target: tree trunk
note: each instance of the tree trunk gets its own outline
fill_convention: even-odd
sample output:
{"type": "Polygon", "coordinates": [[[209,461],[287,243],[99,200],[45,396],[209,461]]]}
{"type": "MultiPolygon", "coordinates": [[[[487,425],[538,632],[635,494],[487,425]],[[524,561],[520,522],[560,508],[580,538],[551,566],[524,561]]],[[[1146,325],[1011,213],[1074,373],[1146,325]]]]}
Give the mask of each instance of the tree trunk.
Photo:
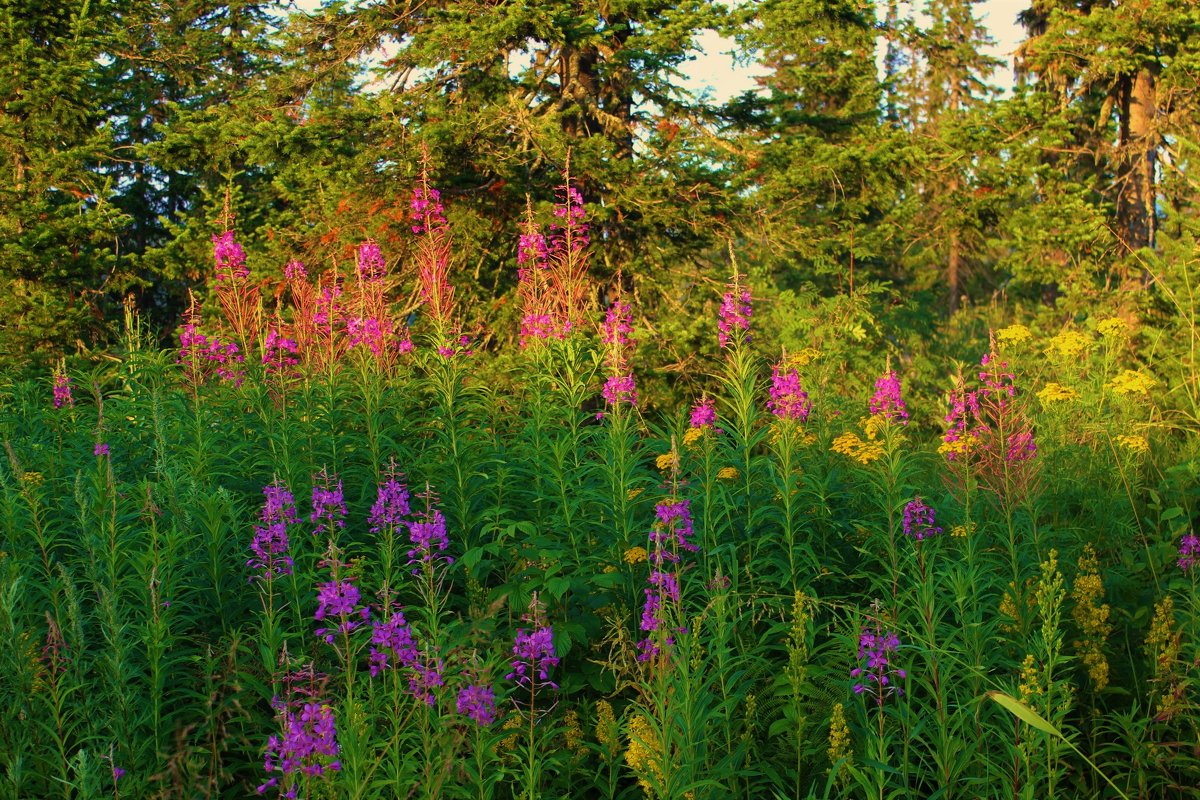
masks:
{"type": "Polygon", "coordinates": [[[1156,186],[1155,173],[1157,158],[1156,120],[1157,98],[1155,75],[1147,66],[1126,79],[1122,88],[1123,117],[1121,126],[1119,183],[1117,188],[1118,219],[1127,247],[1131,250],[1154,247],[1156,228],[1156,186]]]}

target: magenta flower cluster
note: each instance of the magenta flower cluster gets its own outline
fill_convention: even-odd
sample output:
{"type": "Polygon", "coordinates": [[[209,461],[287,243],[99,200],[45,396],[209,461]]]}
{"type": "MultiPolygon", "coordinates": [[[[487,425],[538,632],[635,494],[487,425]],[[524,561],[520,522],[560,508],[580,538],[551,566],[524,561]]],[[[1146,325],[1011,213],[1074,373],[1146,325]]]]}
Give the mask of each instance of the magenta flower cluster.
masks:
{"type": "Polygon", "coordinates": [[[228,280],[241,280],[248,277],[249,272],[245,265],[246,257],[242,247],[236,242],[233,231],[227,231],[212,236],[214,255],[216,266],[216,279],[218,283],[228,280]]]}
{"type": "Polygon", "coordinates": [[[460,690],[457,696],[456,708],[458,713],[468,717],[481,727],[485,727],[493,723],[496,718],[496,704],[494,690],[489,686],[474,684],[468,684],[460,690]]]}
{"type": "Polygon", "coordinates": [[[271,328],[268,332],[262,355],[262,363],[269,374],[281,374],[287,376],[294,376],[294,371],[299,362],[297,342],[293,339],[282,335],[277,328],[271,328]]]}
{"type": "Polygon", "coordinates": [[[361,605],[361,592],[350,580],[334,580],[318,586],[318,608],[314,615],[315,620],[323,622],[327,619],[337,620],[335,627],[320,627],[314,632],[331,645],[338,634],[347,636],[370,617],[370,608],[361,605]]]}
{"type": "Polygon", "coordinates": [[[262,572],[258,577],[264,580],[292,573],[293,561],[288,552],[289,544],[288,527],[299,522],[293,496],[285,486],[277,482],[267,486],[263,490],[266,499],[260,517],[261,525],[255,526],[255,534],[250,546],[252,556],[246,563],[247,567],[262,572]]]}
{"type": "MultiPolygon", "coordinates": [[[[692,540],[694,529],[688,499],[679,499],[656,504],[656,523],[650,534],[652,549],[649,558],[651,569],[642,612],[641,629],[646,635],[638,644],[640,661],[648,661],[662,653],[662,647],[655,634],[667,624],[665,603],[669,603],[677,609],[681,601],[680,587],[677,574],[671,567],[681,561],[681,552],[696,552],[699,548],[692,540]]],[[[674,644],[673,636],[668,631],[660,641],[668,647],[674,644]]]]}
{"type": "Polygon", "coordinates": [[[782,368],[782,365],[776,365],[773,370],[768,409],[779,419],[806,422],[813,406],[808,395],[801,387],[799,373],[795,368],[789,369],[782,368]]]}
{"type": "MultiPolygon", "coordinates": [[[[445,516],[438,510],[432,509],[423,513],[418,520],[408,523],[410,539],[414,547],[408,551],[409,564],[423,564],[434,565],[438,560],[442,560],[447,564],[453,564],[453,559],[445,554],[448,544],[445,516]]],[[[419,574],[420,569],[414,569],[413,574],[419,574]]]]}
{"type": "Polygon", "coordinates": [[[240,365],[244,363],[244,356],[235,342],[221,342],[217,336],[210,338],[198,332],[195,323],[188,323],[180,335],[180,349],[176,363],[186,363],[195,367],[204,373],[214,372],[220,379],[240,386],[244,376],[240,365]]]}
{"type": "Polygon", "coordinates": [[[69,376],[64,372],[56,371],[53,376],[53,407],[57,409],[64,407],[73,407],[75,403],[72,391],[72,382],[69,376]]]}
{"type": "Polygon", "coordinates": [[[735,336],[744,335],[744,341],[750,341],[749,332],[752,313],[752,299],[750,290],[746,288],[740,288],[735,285],[723,297],[718,325],[718,337],[720,347],[725,348],[735,336]]]}
{"type": "Polygon", "coordinates": [[[898,637],[893,632],[884,632],[877,623],[869,628],[864,628],[860,634],[858,652],[859,665],[850,671],[850,676],[858,680],[852,688],[856,694],[874,695],[880,705],[887,694],[902,694],[902,689],[895,684],[896,679],[904,679],[908,677],[905,671],[892,665],[891,658],[899,650],[900,644],[898,637]]]}
{"type": "Polygon", "coordinates": [[[437,189],[429,188],[423,183],[414,188],[411,203],[413,225],[411,230],[417,235],[446,222],[444,207],[440,198],[440,193],[437,189]]]}
{"type": "Polygon", "coordinates": [[[918,495],[904,506],[902,527],[904,534],[919,541],[941,533],[943,528],[936,526],[935,509],[925,504],[918,495]]]}
{"type": "Polygon", "coordinates": [[[281,796],[296,799],[298,790],[297,779],[301,775],[310,777],[321,776],[327,771],[340,771],[341,765],[337,758],[340,750],[336,740],[334,711],[329,705],[308,701],[298,712],[284,711],[283,737],[272,735],[269,739],[264,761],[264,770],[269,774],[280,771],[286,787],[280,787],[280,776],[274,776],[257,788],[259,795],[279,786],[281,796]]]}
{"type": "Polygon", "coordinates": [[[394,475],[378,486],[377,498],[369,513],[368,520],[370,533],[378,533],[387,528],[396,528],[411,512],[409,491],[404,484],[396,480],[394,475]]]}
{"type": "Polygon", "coordinates": [[[386,620],[373,622],[371,645],[369,656],[370,676],[376,677],[389,667],[390,659],[394,658],[399,665],[405,668],[410,668],[417,662],[418,652],[412,630],[401,609],[395,609],[386,620]]]}
{"type": "Polygon", "coordinates": [[[878,378],[875,384],[875,392],[869,402],[869,408],[870,414],[906,424],[910,418],[901,394],[901,382],[896,372],[891,371],[878,378]]]}
{"type": "Polygon", "coordinates": [[[559,201],[554,208],[554,216],[563,220],[563,224],[552,225],[552,236],[555,248],[564,253],[577,253],[586,248],[589,242],[588,227],[585,223],[586,214],[581,193],[569,183],[559,188],[560,196],[559,201]]]}
{"type": "Polygon", "coordinates": [[[383,281],[387,274],[386,262],[378,243],[373,240],[367,240],[360,245],[357,252],[357,274],[359,279],[366,283],[378,283],[383,281]]]}
{"type": "Polygon", "coordinates": [[[312,509],[309,521],[316,526],[313,532],[315,536],[324,533],[332,534],[337,529],[344,528],[347,511],[344,499],[342,482],[338,480],[334,483],[332,479],[324,470],[315,477],[312,492],[312,509]]]}
{"type": "Polygon", "coordinates": [[[1178,567],[1185,572],[1190,572],[1200,558],[1200,538],[1194,532],[1190,532],[1181,538],[1179,550],[1178,567]]]}
{"type": "Polygon", "coordinates": [[[690,416],[690,427],[699,429],[706,427],[715,427],[717,421],[717,417],[713,400],[710,398],[705,398],[692,408],[690,416]]]}
{"type": "Polygon", "coordinates": [[[533,692],[536,685],[544,685],[554,689],[559,687],[549,679],[549,670],[559,664],[553,641],[553,630],[549,625],[530,629],[520,628],[517,633],[512,651],[511,672],[506,676],[507,680],[514,681],[520,686],[533,692]]]}

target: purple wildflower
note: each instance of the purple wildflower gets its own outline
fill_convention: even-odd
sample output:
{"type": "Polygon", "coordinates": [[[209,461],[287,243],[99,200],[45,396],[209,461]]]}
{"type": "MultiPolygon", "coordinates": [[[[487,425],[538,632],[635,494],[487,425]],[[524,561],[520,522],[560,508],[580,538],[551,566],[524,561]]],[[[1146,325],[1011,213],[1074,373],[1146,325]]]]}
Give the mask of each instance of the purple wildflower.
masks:
{"type": "Polygon", "coordinates": [[[549,680],[549,669],[559,664],[553,641],[553,631],[551,627],[545,626],[528,630],[524,628],[518,629],[513,650],[512,671],[507,676],[507,680],[514,680],[520,685],[532,689],[537,682],[557,689],[558,685],[549,680]]]}
{"type": "Polygon", "coordinates": [[[1012,435],[1008,442],[1008,447],[1004,457],[1011,464],[1019,463],[1030,460],[1036,456],[1037,450],[1032,431],[1026,430],[1012,435]]]}
{"type": "Polygon", "coordinates": [[[935,525],[935,510],[923,502],[917,495],[913,500],[906,504],[903,514],[903,533],[919,541],[942,532],[942,528],[935,525]]]}
{"type": "Polygon", "coordinates": [[[277,482],[262,489],[266,499],[261,515],[262,525],[255,526],[255,535],[251,545],[253,557],[246,562],[248,567],[262,571],[262,579],[289,574],[292,570],[293,560],[287,553],[289,545],[287,530],[289,525],[299,523],[293,496],[287,488],[277,482]]]}
{"type": "Polygon", "coordinates": [[[110,449],[107,443],[99,442],[95,444],[94,451],[94,456],[110,456],[110,449]]]}
{"type": "Polygon", "coordinates": [[[552,224],[553,242],[555,249],[561,252],[571,254],[577,253],[586,248],[589,242],[588,227],[585,223],[586,214],[581,193],[574,186],[570,185],[568,177],[566,184],[558,189],[561,194],[560,200],[554,207],[554,216],[565,221],[563,225],[552,224]]]}
{"type": "MultiPolygon", "coordinates": [[[[297,712],[283,711],[283,738],[271,735],[264,758],[264,770],[269,774],[280,771],[288,789],[281,796],[292,798],[297,796],[296,778],[300,775],[314,777],[323,775],[327,771],[338,771],[342,766],[336,759],[339,749],[336,739],[334,712],[330,706],[309,701],[297,712]]],[[[270,789],[280,785],[280,777],[273,777],[257,788],[258,794],[264,794],[270,789]]]]}
{"type": "Polygon", "coordinates": [[[623,403],[627,403],[632,406],[636,406],[638,399],[635,380],[632,374],[625,375],[611,375],[606,381],[602,390],[602,395],[609,406],[616,407],[623,403]]]}
{"type": "Polygon", "coordinates": [[[386,263],[379,246],[374,240],[368,240],[360,245],[357,254],[358,258],[357,273],[360,280],[366,283],[379,283],[386,277],[386,263]]]}
{"type": "Polygon", "coordinates": [[[126,773],[126,769],[114,765],[112,768],[112,774],[114,783],[116,783],[124,777],[126,773]]]}
{"type": "Polygon", "coordinates": [[[1180,569],[1186,572],[1190,572],[1200,558],[1200,538],[1193,531],[1183,536],[1180,543],[1178,565],[1180,569]]]}
{"type": "Polygon", "coordinates": [[[473,720],[480,727],[485,727],[493,723],[496,717],[496,707],[494,690],[489,686],[469,684],[459,691],[456,704],[457,711],[473,720]]]}
{"type": "Polygon", "coordinates": [[[901,394],[901,382],[896,372],[890,370],[875,382],[875,392],[869,403],[869,410],[871,414],[907,424],[909,416],[901,394]]]}
{"type": "Polygon", "coordinates": [[[315,525],[314,536],[325,532],[332,534],[335,528],[344,528],[347,509],[344,500],[342,482],[338,480],[335,487],[330,476],[323,470],[314,479],[314,485],[312,491],[312,510],[309,521],[315,525]]]}
{"type": "Polygon", "coordinates": [[[730,291],[726,292],[723,297],[718,325],[719,332],[718,337],[720,347],[725,348],[735,336],[739,336],[739,331],[744,334],[743,341],[749,341],[750,320],[752,315],[752,299],[750,290],[740,286],[736,275],[734,281],[730,286],[730,291]]]}
{"type": "Polygon", "coordinates": [[[783,372],[778,364],[773,371],[768,408],[778,419],[806,421],[811,411],[812,405],[807,393],[801,389],[799,374],[795,368],[783,372]]]}
{"type": "Polygon", "coordinates": [[[292,368],[299,364],[297,342],[291,338],[284,337],[276,328],[271,328],[268,333],[262,356],[262,363],[268,373],[281,373],[292,374],[292,368]]]}
{"type": "MultiPolygon", "coordinates": [[[[420,520],[408,523],[410,539],[415,547],[407,552],[411,563],[433,564],[437,559],[444,559],[448,565],[454,560],[444,554],[448,546],[445,517],[439,510],[433,509],[422,513],[420,520]]],[[[414,574],[419,572],[415,569],[414,574]]]]}
{"type": "Polygon", "coordinates": [[[619,348],[629,344],[628,334],[633,331],[632,320],[632,312],[630,306],[626,303],[617,301],[608,309],[603,327],[602,340],[604,344],[613,345],[619,348]]]}
{"type": "Polygon", "coordinates": [[[885,695],[890,693],[901,694],[903,689],[895,685],[894,679],[906,679],[907,673],[903,670],[892,666],[889,657],[898,652],[900,645],[899,638],[892,632],[883,632],[877,623],[872,627],[863,629],[860,634],[858,652],[859,665],[849,673],[852,678],[861,679],[853,687],[855,694],[871,694],[876,696],[878,704],[882,705],[885,695]]]}
{"type": "Polygon", "coordinates": [[[401,667],[410,668],[415,665],[419,656],[411,627],[400,609],[396,609],[386,621],[373,623],[372,642],[369,658],[371,676],[376,677],[389,666],[389,658],[395,658],[401,667]]]}
{"type": "Polygon", "coordinates": [[[414,188],[411,204],[413,224],[412,229],[414,233],[419,234],[446,222],[444,214],[444,207],[441,202],[438,189],[429,188],[423,181],[418,187],[414,188]]]}
{"type": "Polygon", "coordinates": [[[53,406],[57,409],[64,406],[73,407],[75,404],[72,392],[72,381],[65,371],[56,370],[53,376],[53,406]]]}
{"type": "Polygon", "coordinates": [[[338,618],[338,624],[333,628],[317,628],[316,633],[332,645],[337,634],[348,635],[364,621],[368,619],[370,614],[369,608],[358,606],[361,599],[361,591],[348,580],[342,581],[336,580],[322,584],[318,589],[318,608],[314,616],[315,621],[323,621],[329,617],[338,618]]]}
{"type": "Polygon", "coordinates": [[[656,512],[657,522],[649,537],[656,546],[652,559],[657,566],[664,560],[676,562],[680,559],[676,548],[695,553],[700,548],[690,540],[694,533],[694,527],[689,508],[689,499],[680,499],[656,504],[656,512]],[[664,545],[671,549],[663,549],[664,545]]]}
{"type": "Polygon", "coordinates": [[[402,519],[411,513],[409,501],[410,497],[407,487],[393,476],[379,486],[376,500],[371,509],[368,519],[371,533],[378,533],[389,527],[393,528],[401,523],[402,519]]]}
{"type": "Polygon", "coordinates": [[[440,658],[431,658],[423,655],[420,660],[415,661],[410,667],[409,690],[412,695],[431,707],[436,704],[436,696],[434,690],[444,686],[444,661],[440,658]]]}
{"type": "Polygon", "coordinates": [[[712,427],[716,425],[717,419],[713,400],[709,398],[704,398],[700,403],[693,407],[690,418],[690,427],[695,428],[702,428],[706,426],[712,427]]]}
{"type": "Polygon", "coordinates": [[[307,271],[303,262],[293,259],[286,264],[284,270],[285,279],[293,281],[296,280],[306,280],[308,276],[307,271]]]}
{"type": "Polygon", "coordinates": [[[217,270],[216,277],[218,284],[226,279],[237,280],[245,279],[249,274],[248,270],[245,265],[246,257],[242,247],[236,242],[232,231],[227,231],[221,234],[213,235],[212,239],[217,270]]]}

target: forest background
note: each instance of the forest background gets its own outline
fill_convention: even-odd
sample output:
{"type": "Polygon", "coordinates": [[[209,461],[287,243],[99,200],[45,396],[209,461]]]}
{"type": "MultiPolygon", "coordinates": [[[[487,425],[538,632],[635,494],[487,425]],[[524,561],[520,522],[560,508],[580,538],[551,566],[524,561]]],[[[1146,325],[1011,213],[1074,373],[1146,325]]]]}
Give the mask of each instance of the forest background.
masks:
{"type": "Polygon", "coordinates": [[[211,274],[212,235],[234,229],[255,279],[277,278],[292,258],[319,272],[353,269],[354,249],[365,238],[377,239],[416,308],[408,206],[423,146],[432,154],[432,182],[442,190],[455,235],[453,279],[470,328],[491,351],[516,338],[517,243],[526,208],[549,209],[569,152],[593,230],[599,307],[620,290],[634,294],[644,328],[638,362],[659,378],[643,395],[658,398],[710,343],[704,333],[735,259],[764,304],[770,343],[794,350],[821,339],[846,355],[937,346],[946,352],[1011,316],[1053,314],[1058,324],[1085,308],[1154,304],[1155,276],[1188,268],[1196,222],[1200,8],[1173,0],[1034,0],[1018,16],[1027,37],[1014,50],[1015,84],[1001,92],[977,1],[768,0],[730,4],[693,0],[331,2],[307,10],[281,3],[121,0],[63,3],[5,0],[0,12],[0,286],[0,360],[40,371],[66,353],[94,359],[110,344],[124,304],[135,306],[165,344],[177,328],[193,291],[203,301],[211,274]],[[754,89],[719,101],[684,89],[698,39],[725,36],[754,89]]]}

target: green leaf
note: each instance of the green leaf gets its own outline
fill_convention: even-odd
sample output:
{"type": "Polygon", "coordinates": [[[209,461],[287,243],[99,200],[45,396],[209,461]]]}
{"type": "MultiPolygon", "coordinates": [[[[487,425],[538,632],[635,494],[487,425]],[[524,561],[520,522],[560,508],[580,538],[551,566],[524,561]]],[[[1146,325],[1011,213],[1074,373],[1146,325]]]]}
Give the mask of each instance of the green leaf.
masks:
{"type": "Polygon", "coordinates": [[[988,696],[1019,719],[1034,728],[1065,740],[1063,734],[1053,725],[1020,701],[1004,693],[997,691],[988,691],[988,696]]]}

